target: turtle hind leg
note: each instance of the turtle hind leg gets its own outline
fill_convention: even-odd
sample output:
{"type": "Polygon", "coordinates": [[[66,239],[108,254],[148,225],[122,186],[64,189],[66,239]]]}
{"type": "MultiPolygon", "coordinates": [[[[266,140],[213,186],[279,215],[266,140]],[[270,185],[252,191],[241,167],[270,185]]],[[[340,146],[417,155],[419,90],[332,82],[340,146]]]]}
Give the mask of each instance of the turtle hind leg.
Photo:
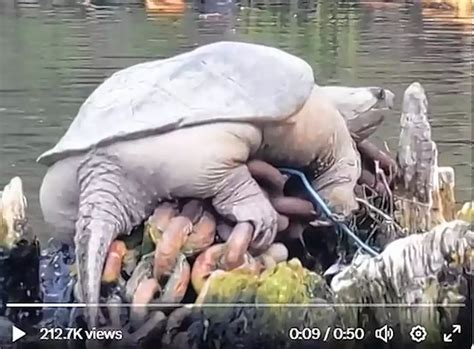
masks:
{"type": "MultiPolygon", "coordinates": [[[[145,217],[144,201],[142,197],[138,200],[137,196],[141,192],[139,187],[122,169],[118,159],[105,153],[95,152],[87,155],[78,170],[78,180],[80,192],[78,213],[75,227],[76,231],[75,239],[76,257],[78,271],[79,295],[84,303],[98,303],[100,295],[100,282],[107,253],[112,243],[118,235],[130,232],[133,227],[141,222],[145,217]]],[[[99,313],[97,307],[90,307],[85,310],[89,327],[96,327],[99,313]]]]}
{"type": "Polygon", "coordinates": [[[278,215],[276,211],[257,183],[252,177],[247,166],[241,165],[229,171],[217,187],[217,191],[212,201],[212,203],[217,212],[223,216],[236,222],[251,222],[254,227],[254,233],[253,240],[250,247],[255,251],[262,251],[269,247],[276,235],[277,229],[277,219],[278,215]]]}
{"type": "Polygon", "coordinates": [[[77,157],[61,160],[50,167],[44,177],[39,192],[39,199],[44,221],[49,225],[48,234],[56,240],[60,241],[69,245],[73,244],[75,225],[75,220],[77,215],[79,195],[80,194],[77,182],[77,170],[81,160],[77,157]]]}

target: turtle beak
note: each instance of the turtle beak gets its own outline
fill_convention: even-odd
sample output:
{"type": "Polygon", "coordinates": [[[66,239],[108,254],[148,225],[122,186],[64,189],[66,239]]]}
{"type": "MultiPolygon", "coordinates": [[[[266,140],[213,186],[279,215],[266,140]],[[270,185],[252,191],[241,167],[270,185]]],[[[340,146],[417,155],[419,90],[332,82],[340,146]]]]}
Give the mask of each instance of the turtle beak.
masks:
{"type": "Polygon", "coordinates": [[[377,101],[370,110],[363,112],[356,118],[347,120],[346,123],[353,138],[357,143],[367,138],[375,132],[385,119],[384,112],[393,109],[395,96],[393,92],[387,89],[376,87],[372,87],[368,89],[377,99],[377,101]]]}

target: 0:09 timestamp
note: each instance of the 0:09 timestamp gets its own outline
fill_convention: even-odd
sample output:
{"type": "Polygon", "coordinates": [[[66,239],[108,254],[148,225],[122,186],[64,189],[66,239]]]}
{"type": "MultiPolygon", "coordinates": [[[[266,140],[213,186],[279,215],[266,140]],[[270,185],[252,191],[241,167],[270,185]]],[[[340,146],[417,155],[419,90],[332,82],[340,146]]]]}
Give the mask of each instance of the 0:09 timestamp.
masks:
{"type": "Polygon", "coordinates": [[[353,328],[329,327],[324,331],[319,330],[321,329],[315,327],[311,328],[307,327],[303,328],[291,327],[288,332],[288,336],[290,340],[321,340],[325,342],[331,340],[339,341],[346,340],[355,340],[359,341],[364,339],[365,335],[365,332],[363,328],[353,328]]]}

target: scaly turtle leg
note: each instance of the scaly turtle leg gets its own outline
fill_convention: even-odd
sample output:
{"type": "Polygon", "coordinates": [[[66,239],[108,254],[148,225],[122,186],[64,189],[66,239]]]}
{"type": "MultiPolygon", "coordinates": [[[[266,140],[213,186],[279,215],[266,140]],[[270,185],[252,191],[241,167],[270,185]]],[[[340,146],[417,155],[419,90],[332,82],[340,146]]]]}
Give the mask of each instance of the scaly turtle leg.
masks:
{"type": "Polygon", "coordinates": [[[250,222],[254,227],[254,231],[253,240],[251,244],[252,251],[263,251],[269,247],[275,238],[277,231],[277,222],[278,214],[260,187],[250,173],[246,165],[241,165],[230,171],[219,184],[217,192],[212,202],[216,211],[224,217],[235,222],[250,222]]]}

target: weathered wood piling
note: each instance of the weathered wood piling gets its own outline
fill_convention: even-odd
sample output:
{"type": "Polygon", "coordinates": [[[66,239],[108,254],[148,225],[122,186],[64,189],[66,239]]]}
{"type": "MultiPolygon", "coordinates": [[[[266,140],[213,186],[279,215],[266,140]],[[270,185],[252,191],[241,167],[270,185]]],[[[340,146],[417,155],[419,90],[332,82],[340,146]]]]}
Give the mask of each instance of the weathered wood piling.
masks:
{"type": "Polygon", "coordinates": [[[396,157],[398,165],[398,171],[396,183],[396,188],[398,212],[398,219],[401,225],[410,233],[427,231],[437,225],[455,218],[455,200],[454,189],[455,181],[454,168],[438,166],[438,152],[436,143],[432,140],[431,127],[428,118],[428,102],[423,88],[420,84],[415,82],[408,87],[404,94],[402,111],[400,123],[401,129],[398,148],[396,157]]]}
{"type": "Polygon", "coordinates": [[[11,248],[22,237],[27,220],[26,214],[27,202],[26,198],[23,193],[23,187],[22,180],[18,177],[13,177],[10,181],[4,188],[2,192],[0,192],[0,246],[11,248]]]}

